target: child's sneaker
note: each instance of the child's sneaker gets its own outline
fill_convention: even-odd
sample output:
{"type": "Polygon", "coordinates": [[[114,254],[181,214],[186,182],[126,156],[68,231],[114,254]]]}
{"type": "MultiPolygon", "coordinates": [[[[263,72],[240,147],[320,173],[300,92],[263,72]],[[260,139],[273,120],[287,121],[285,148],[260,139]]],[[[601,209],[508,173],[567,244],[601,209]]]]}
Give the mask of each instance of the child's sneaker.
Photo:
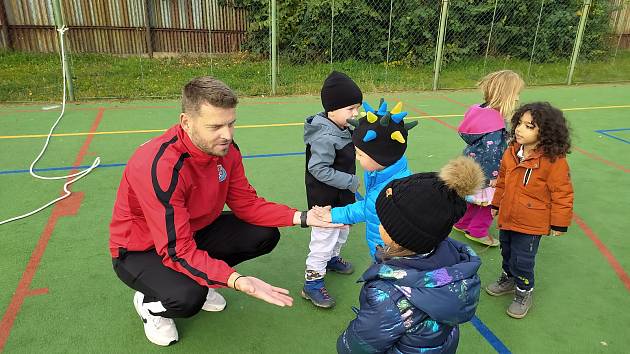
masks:
{"type": "Polygon", "coordinates": [[[325,287],[323,279],[318,279],[316,280],[306,280],[303,288],[301,294],[302,297],[311,301],[315,306],[323,308],[331,308],[335,306],[335,300],[329,295],[327,290],[325,287]]]}
{"type": "Polygon", "coordinates": [[[340,257],[338,256],[334,256],[336,257],[333,257],[328,261],[326,269],[332,271],[343,274],[351,274],[355,271],[351,263],[346,261],[340,257]]]}
{"type": "Polygon", "coordinates": [[[463,233],[467,239],[483,244],[487,246],[494,247],[498,246],[500,243],[498,239],[496,239],[489,235],[482,237],[479,238],[471,235],[467,232],[463,233]]]}
{"type": "Polygon", "coordinates": [[[499,296],[510,293],[514,293],[515,287],[515,282],[513,277],[509,277],[506,273],[502,273],[501,277],[496,281],[485,288],[487,293],[493,296],[499,296]]]}
{"type": "Polygon", "coordinates": [[[140,292],[136,292],[133,299],[134,306],[138,314],[141,318],[144,324],[144,328],[145,334],[148,340],[156,345],[165,346],[178,342],[178,333],[173,319],[154,315],[152,315],[143,303],[144,298],[144,294],[140,292]]]}
{"type": "Polygon", "coordinates": [[[522,290],[516,287],[515,296],[510,306],[508,307],[507,312],[508,315],[514,318],[520,319],[525,317],[533,302],[533,289],[527,290],[522,290]]]}
{"type": "Polygon", "coordinates": [[[226,301],[223,296],[218,293],[215,289],[209,287],[206,300],[203,305],[202,310],[211,312],[215,312],[222,311],[226,306],[226,301]]]}

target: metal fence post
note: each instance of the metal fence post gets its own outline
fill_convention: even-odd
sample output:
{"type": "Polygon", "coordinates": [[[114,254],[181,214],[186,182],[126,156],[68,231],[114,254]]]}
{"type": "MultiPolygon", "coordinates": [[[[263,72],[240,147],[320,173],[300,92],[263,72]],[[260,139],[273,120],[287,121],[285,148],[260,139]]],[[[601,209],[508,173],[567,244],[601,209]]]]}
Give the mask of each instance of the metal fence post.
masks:
{"type": "Polygon", "coordinates": [[[277,75],[277,28],[276,5],[276,0],[271,0],[271,25],[272,29],[271,40],[272,66],[271,70],[272,78],[272,95],[276,95],[277,75]]]}
{"type": "Polygon", "coordinates": [[[437,90],[438,87],[439,75],[441,67],[442,55],[446,26],[446,21],[448,10],[448,0],[442,0],[442,5],[441,9],[439,29],[437,43],[435,64],[434,68],[433,91],[437,90]]]}
{"type": "Polygon", "coordinates": [[[498,0],[495,0],[495,4],[494,7],[492,20],[490,29],[488,37],[486,49],[484,58],[483,73],[485,76],[486,72],[486,67],[489,50],[490,45],[493,31],[494,24],[495,22],[498,3],[498,0]]]}
{"type": "Polygon", "coordinates": [[[536,29],[529,61],[527,73],[528,80],[530,76],[532,63],[538,35],[539,32],[542,15],[543,10],[544,6],[544,0],[542,0],[536,29]]]}
{"type": "Polygon", "coordinates": [[[150,4],[149,0],[145,0],[144,3],[144,10],[145,32],[145,39],[146,43],[147,51],[149,58],[153,58],[153,48],[151,34],[150,16],[151,18],[150,9],[150,4]]]}
{"type": "Polygon", "coordinates": [[[573,49],[568,77],[567,85],[571,85],[573,77],[575,66],[579,53],[580,47],[582,43],[582,39],[584,30],[590,7],[592,0],[584,0],[580,21],[573,49]]]}
{"type": "MultiPolygon", "coordinates": [[[[70,101],[74,101],[75,99],[72,78],[72,71],[67,58],[65,44],[61,42],[61,36],[63,36],[63,33],[59,32],[60,42],[60,50],[62,55],[63,61],[63,66],[65,70],[65,74],[67,87],[68,96],[70,101]]],[[[57,30],[59,30],[65,27],[63,16],[61,8],[60,0],[53,0],[52,2],[53,12],[55,23],[57,30]]]]}
{"type": "Polygon", "coordinates": [[[330,42],[330,61],[329,63],[332,71],[333,57],[333,49],[334,29],[334,0],[332,0],[331,3],[331,23],[330,42]]]}
{"type": "Polygon", "coordinates": [[[0,20],[2,23],[2,34],[4,37],[6,42],[6,48],[10,50],[13,49],[12,44],[12,43],[9,31],[9,26],[8,19],[6,14],[6,10],[5,6],[4,1],[0,1],[0,20]]]}
{"type": "Polygon", "coordinates": [[[389,22],[388,29],[387,50],[386,57],[385,74],[387,78],[388,70],[390,53],[391,35],[392,22],[393,4],[393,0],[390,0],[389,22]]]}

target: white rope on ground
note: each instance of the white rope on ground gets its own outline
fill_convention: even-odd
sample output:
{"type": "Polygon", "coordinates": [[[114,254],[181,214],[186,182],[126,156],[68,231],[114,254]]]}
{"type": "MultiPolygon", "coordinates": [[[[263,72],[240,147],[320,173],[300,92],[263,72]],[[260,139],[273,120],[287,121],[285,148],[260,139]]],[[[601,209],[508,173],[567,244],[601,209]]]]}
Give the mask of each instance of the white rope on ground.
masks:
{"type": "Polygon", "coordinates": [[[0,221],[0,225],[6,224],[33,215],[58,202],[70,196],[72,192],[68,188],[68,186],[79,180],[88,174],[100,164],[100,157],[96,157],[94,161],[90,167],[84,170],[69,175],[52,177],[40,176],[34,172],[34,165],[40,160],[47,148],[53,133],[59,123],[65,112],[66,98],[66,66],[64,44],[64,35],[67,29],[64,25],[63,27],[56,29],[59,33],[62,68],[63,88],[62,108],[61,113],[51,128],[48,134],[45,142],[38,156],[34,159],[29,168],[30,175],[37,179],[46,180],[70,179],[63,185],[64,195],[61,196],[34,210],[25,214],[14,217],[6,220],[0,221]]]}

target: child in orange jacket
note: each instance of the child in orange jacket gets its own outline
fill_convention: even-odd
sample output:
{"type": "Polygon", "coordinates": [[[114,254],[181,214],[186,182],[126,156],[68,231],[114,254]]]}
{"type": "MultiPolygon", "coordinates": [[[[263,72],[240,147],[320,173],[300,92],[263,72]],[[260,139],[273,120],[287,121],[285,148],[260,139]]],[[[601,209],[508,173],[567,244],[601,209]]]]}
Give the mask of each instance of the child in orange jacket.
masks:
{"type": "Polygon", "coordinates": [[[531,306],[533,298],[535,258],[542,235],[558,236],[566,232],[572,218],[573,202],[573,190],[566,155],[570,149],[570,138],[566,120],[562,112],[548,103],[538,102],[524,105],[517,110],[512,118],[511,131],[512,142],[505,152],[502,159],[492,205],[494,218],[498,213],[503,273],[500,278],[485,289],[488,294],[496,296],[515,292],[515,298],[506,312],[513,318],[524,318],[531,306]]]}

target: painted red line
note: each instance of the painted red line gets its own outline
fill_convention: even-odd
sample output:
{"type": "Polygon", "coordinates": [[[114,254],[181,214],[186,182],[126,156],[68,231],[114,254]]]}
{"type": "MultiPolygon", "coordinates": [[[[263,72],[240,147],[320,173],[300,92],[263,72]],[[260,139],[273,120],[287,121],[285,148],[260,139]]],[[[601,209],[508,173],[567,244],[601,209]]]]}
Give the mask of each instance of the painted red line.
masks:
{"type": "Polygon", "coordinates": [[[48,288],[40,288],[38,289],[33,289],[28,291],[26,295],[27,296],[34,296],[43,295],[48,293],[48,288]]]}
{"type": "MultiPolygon", "coordinates": [[[[53,209],[35,248],[32,254],[9,304],[0,322],[0,351],[2,351],[7,341],[14,322],[18,315],[22,305],[26,297],[46,293],[39,289],[31,290],[30,286],[59,218],[66,216],[76,215],[80,207],[84,195],[82,192],[78,192],[54,205],[53,209]]],[[[93,138],[93,135],[88,135],[76,158],[73,166],[77,167],[81,164],[86,153],[93,138]]],[[[95,132],[102,119],[105,108],[99,107],[97,115],[90,129],[91,133],[95,132]]]]}
{"type": "MultiPolygon", "coordinates": [[[[84,158],[88,151],[88,149],[94,137],[94,134],[88,134],[87,137],[79,151],[74,162],[73,166],[80,166],[82,163],[84,158]]],[[[100,107],[90,129],[88,133],[95,133],[103,117],[104,112],[106,108],[100,107]]],[[[77,170],[73,169],[70,174],[73,174],[77,172],[77,170]]]]}
{"type": "Polygon", "coordinates": [[[35,248],[24,271],[7,309],[0,322],[0,353],[7,341],[14,322],[18,315],[25,298],[32,295],[32,290],[30,290],[30,286],[54,229],[59,218],[68,215],[68,210],[77,210],[82,200],[83,193],[75,193],[55,205],[35,248]]]}
{"type": "Polygon", "coordinates": [[[410,109],[417,113],[430,119],[450,129],[457,131],[457,129],[455,126],[451,125],[440,119],[434,117],[428,113],[414,107],[410,106],[410,109]]]}
{"type": "Polygon", "coordinates": [[[620,170],[627,173],[630,173],[630,169],[627,168],[621,165],[619,165],[611,161],[605,159],[599,156],[584,150],[578,147],[574,146],[573,145],[572,149],[583,154],[587,156],[588,157],[601,162],[607,165],[620,170]]]}
{"type": "Polygon", "coordinates": [[[441,96],[439,97],[447,101],[458,105],[463,107],[468,108],[470,106],[450,98],[451,97],[445,96],[441,96]]]}
{"type": "Polygon", "coordinates": [[[603,243],[591,228],[587,225],[585,221],[577,215],[574,214],[573,219],[576,223],[582,230],[593,242],[608,262],[624,285],[630,292],[630,276],[625,272],[623,268],[610,251],[603,243]]]}

